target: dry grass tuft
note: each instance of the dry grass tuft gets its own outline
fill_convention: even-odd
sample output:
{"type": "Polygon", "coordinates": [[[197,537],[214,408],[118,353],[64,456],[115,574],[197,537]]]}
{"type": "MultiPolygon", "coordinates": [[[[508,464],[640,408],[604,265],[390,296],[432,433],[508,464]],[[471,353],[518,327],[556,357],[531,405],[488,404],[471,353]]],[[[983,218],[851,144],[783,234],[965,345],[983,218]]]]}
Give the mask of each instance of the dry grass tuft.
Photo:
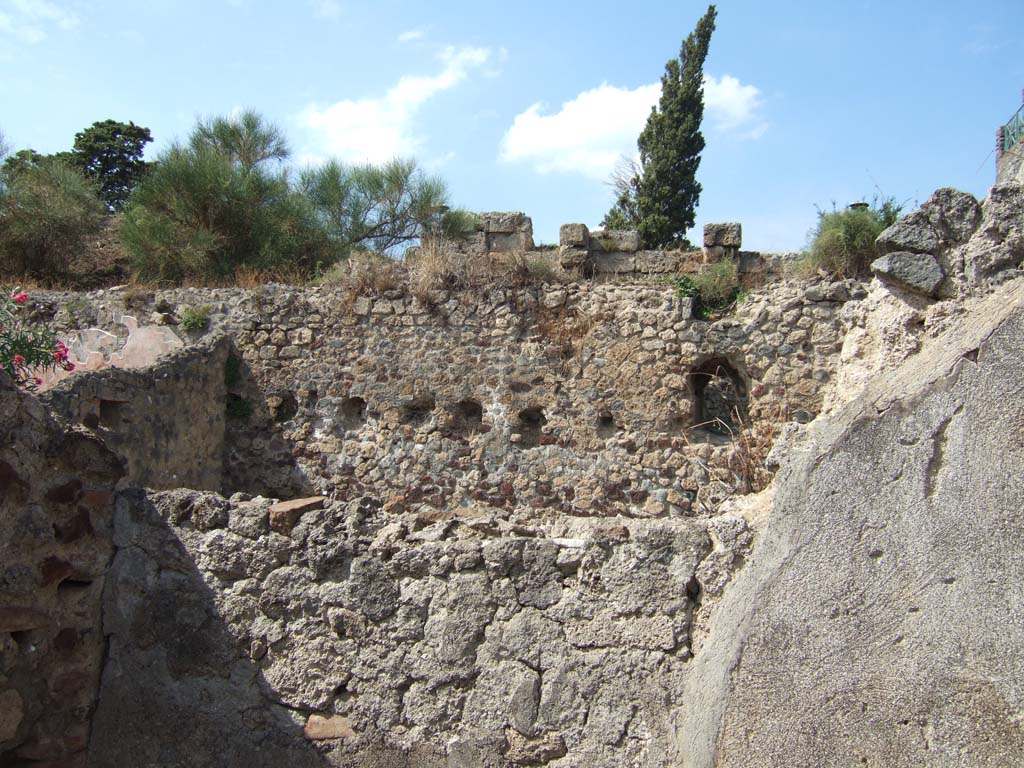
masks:
{"type": "Polygon", "coordinates": [[[771,415],[765,416],[746,424],[739,420],[740,429],[733,437],[733,446],[729,454],[729,468],[737,478],[738,486],[737,491],[741,493],[757,493],[771,484],[774,474],[768,467],[766,459],[774,443],[775,438],[785,421],[785,410],[780,404],[771,415]]]}
{"type": "Polygon", "coordinates": [[[334,265],[320,280],[322,285],[344,288],[355,296],[376,296],[388,291],[401,290],[405,288],[407,278],[405,265],[386,256],[368,251],[359,250],[353,252],[347,259],[334,265]]]}

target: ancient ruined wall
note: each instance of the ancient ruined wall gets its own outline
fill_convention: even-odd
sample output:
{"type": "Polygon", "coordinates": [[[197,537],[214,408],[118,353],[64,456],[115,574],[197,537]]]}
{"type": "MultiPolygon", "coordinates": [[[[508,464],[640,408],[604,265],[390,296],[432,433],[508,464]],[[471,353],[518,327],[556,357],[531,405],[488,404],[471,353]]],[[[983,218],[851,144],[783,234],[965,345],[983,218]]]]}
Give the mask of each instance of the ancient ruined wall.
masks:
{"type": "Polygon", "coordinates": [[[45,393],[43,401],[67,421],[87,427],[127,462],[126,484],[161,489],[184,487],[215,490],[222,486],[225,419],[225,367],[231,340],[221,335],[187,349],[165,356],[157,364],[144,369],[108,368],[71,377],[45,393]]]}
{"type": "MultiPolygon", "coordinates": [[[[211,419],[224,418],[222,488],[238,495],[125,489],[118,496],[111,534],[89,546],[102,557],[105,661],[89,746],[91,765],[504,766],[645,766],[783,764],[998,765],[1019,763],[1022,740],[1013,713],[1021,671],[1015,641],[1016,474],[1020,322],[1023,189],[1003,185],[983,203],[946,189],[882,237],[881,281],[782,282],[754,292],[727,318],[705,322],[670,287],[656,283],[586,283],[413,298],[398,291],[362,298],[334,289],[179,290],[138,297],[111,290],[73,298],[90,324],[109,325],[127,301],[156,323],[172,325],[186,306],[210,306],[211,329],[180,334],[193,346],[137,376],[137,398],[177,364],[192,373],[170,383],[161,406],[203,416],[169,421],[177,451],[211,419]],[[788,421],[771,462],[784,465],[773,511],[771,493],[725,498],[751,488],[749,441],[700,422],[745,401],[748,424],[788,421]],[[802,428],[828,396],[827,415],[802,428]]],[[[78,406],[124,372],[64,382],[53,397],[93,450],[104,435],[131,459],[131,430],[110,431],[78,406]]],[[[4,669],[22,670],[0,681],[5,706],[23,702],[24,680],[64,679],[11,629],[4,669]]],[[[17,749],[59,744],[73,751],[89,708],[50,721],[18,713],[17,749]]],[[[50,491],[48,468],[34,459],[18,501],[3,511],[15,542],[22,529],[7,513],[47,511],[79,490],[50,491]]],[[[100,579],[95,577],[75,618],[93,627],[100,579]]],[[[76,698],[95,695],[96,666],[74,687],[76,698]]],[[[37,578],[25,595],[47,606],[51,589],[37,578]]],[[[70,325],[72,300],[57,316],[70,325]]]]}
{"type": "Polygon", "coordinates": [[[694,575],[713,545],[699,521],[582,521],[558,531],[509,524],[503,515],[475,509],[452,513],[387,513],[377,499],[364,498],[345,504],[313,499],[290,512],[263,499],[227,501],[217,496],[178,491],[159,494],[126,493],[118,502],[117,550],[106,595],[105,613],[110,649],[92,737],[91,765],[218,765],[217,754],[252,766],[391,765],[472,767],[508,765],[667,766],[665,746],[690,658],[690,621],[700,593],[694,575]],[[187,721],[189,728],[166,728],[166,724],[187,721]]]}
{"type": "MultiPolygon", "coordinates": [[[[441,296],[434,308],[401,296],[356,300],[349,310],[332,292],[279,294],[252,315],[257,327],[238,335],[237,344],[261,389],[293,403],[293,413],[277,414],[281,433],[314,485],[341,493],[402,494],[409,505],[426,501],[440,508],[476,502],[511,508],[529,505],[536,513],[660,515],[689,513],[698,491],[712,480],[702,465],[712,459],[723,465],[734,445],[713,432],[692,428],[705,420],[697,411],[693,375],[705,362],[718,360],[733,368],[748,399],[750,418],[778,415],[776,411],[818,410],[820,389],[831,374],[842,337],[838,310],[856,288],[838,284],[812,289],[793,285],[744,303],[736,316],[713,323],[692,319],[690,305],[664,286],[579,285],[493,294],[487,297],[441,296]],[[293,321],[295,317],[317,317],[316,326],[293,321]]],[[[242,467],[258,465],[255,458],[238,462],[242,467]]],[[[250,491],[253,484],[239,483],[235,488],[250,491]]]]}
{"type": "Polygon", "coordinates": [[[86,431],[61,429],[37,400],[12,388],[9,380],[0,372],[0,766],[39,765],[83,766],[105,647],[99,608],[105,573],[113,553],[112,536],[113,488],[125,471],[116,456],[86,431]]]}
{"type": "MultiPolygon", "coordinates": [[[[813,418],[835,368],[845,329],[843,306],[865,295],[862,286],[851,282],[779,283],[751,294],[729,317],[711,322],[692,317],[692,304],[664,284],[574,284],[476,294],[436,293],[429,304],[396,292],[378,298],[354,297],[341,290],[271,287],[254,291],[160,291],[151,300],[176,308],[202,303],[216,307],[210,334],[224,332],[232,338],[240,364],[227,396],[236,405],[227,423],[223,488],[286,498],[326,490],[342,500],[375,493],[399,510],[425,503],[441,509],[477,504],[544,514],[657,516],[708,514],[722,498],[747,483],[739,423],[724,427],[714,419],[729,415],[732,394],[747,424],[813,418]]],[[[120,296],[106,292],[89,296],[89,303],[118,306],[120,296]]]]}

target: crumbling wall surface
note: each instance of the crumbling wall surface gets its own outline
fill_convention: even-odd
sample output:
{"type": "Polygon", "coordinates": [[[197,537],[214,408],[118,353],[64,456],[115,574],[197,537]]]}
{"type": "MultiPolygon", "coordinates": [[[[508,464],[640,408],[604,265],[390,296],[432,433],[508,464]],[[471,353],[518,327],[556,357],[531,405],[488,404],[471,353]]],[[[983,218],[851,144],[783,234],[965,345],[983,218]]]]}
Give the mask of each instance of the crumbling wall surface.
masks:
{"type": "MultiPolygon", "coordinates": [[[[226,333],[236,344],[240,375],[226,395],[248,409],[226,423],[223,484],[202,486],[286,498],[328,491],[344,499],[374,494],[405,509],[425,504],[448,509],[471,503],[531,511],[535,514],[659,516],[709,514],[723,497],[746,485],[743,441],[701,428],[693,374],[718,360],[742,383],[748,409],[746,424],[812,418],[821,407],[822,391],[833,376],[846,327],[839,310],[866,295],[857,281],[782,282],[750,294],[729,317],[708,320],[692,317],[692,303],[665,284],[571,284],[478,293],[436,292],[425,302],[396,291],[376,297],[353,297],[344,290],[271,286],[258,290],[158,291],[150,301],[177,310],[200,302],[214,308],[209,334],[226,333]]],[[[79,303],[114,308],[122,303],[116,291],[79,296],[79,303]]],[[[108,309],[92,314],[101,326],[113,321],[108,309]]],[[[212,407],[219,395],[213,391],[198,407],[212,407]]],[[[192,407],[186,398],[174,410],[183,415],[192,407]]],[[[213,470],[214,460],[197,463],[198,470],[213,470]]]]}
{"type": "Polygon", "coordinates": [[[1021,512],[1024,507],[1024,445],[1021,441],[1024,407],[1019,384],[1024,373],[1024,286],[1018,280],[997,290],[906,363],[873,382],[861,397],[807,428],[807,434],[791,443],[776,479],[775,508],[762,539],[717,608],[709,637],[694,660],[678,721],[679,766],[868,765],[903,766],[1000,766],[1024,764],[1024,730],[1019,719],[1024,695],[1024,594],[1024,537],[1021,512]]]}
{"type": "MultiPolygon", "coordinates": [[[[259,671],[246,655],[238,654],[236,638],[216,607],[218,598],[236,606],[238,598],[229,589],[218,595],[217,575],[231,570],[228,530],[228,503],[219,497],[205,497],[195,492],[170,492],[161,511],[138,489],[123,491],[117,499],[115,542],[117,549],[104,591],[103,628],[108,649],[90,742],[88,765],[92,768],[159,765],[201,768],[241,764],[255,768],[326,766],[284,707],[274,707],[261,693],[259,671]],[[174,531],[175,522],[208,545],[201,551],[188,549],[174,531]],[[202,571],[197,562],[219,561],[213,571],[202,571]],[[204,531],[220,534],[205,542],[204,531]]],[[[259,552],[265,563],[274,563],[273,553],[259,552]]],[[[248,621],[257,617],[249,610],[248,621]]]]}
{"type": "Polygon", "coordinates": [[[126,485],[163,489],[183,487],[219,490],[222,484],[226,394],[225,367],[230,348],[230,338],[217,334],[189,348],[164,356],[154,365],[141,369],[109,368],[69,378],[44,394],[42,400],[68,422],[85,426],[127,462],[126,485]]]}
{"type": "Polygon", "coordinates": [[[112,554],[113,488],[125,471],[116,456],[84,430],[63,430],[34,397],[14,389],[7,376],[0,371],[0,766],[42,765],[83,766],[94,703],[105,649],[99,608],[104,577],[112,554]]]}
{"type": "Polygon", "coordinates": [[[161,493],[126,492],[119,498],[115,541],[118,547],[105,596],[104,613],[110,648],[92,738],[91,765],[212,765],[461,766],[667,766],[673,716],[690,662],[690,622],[701,593],[694,576],[712,546],[700,521],[590,521],[552,532],[509,522],[507,514],[465,509],[457,513],[386,514],[379,500],[366,497],[342,504],[318,498],[273,505],[269,500],[177,491],[161,493]]]}
{"type": "Polygon", "coordinates": [[[739,374],[749,395],[749,419],[777,422],[801,411],[807,420],[820,408],[822,388],[832,375],[844,332],[837,311],[864,291],[854,282],[812,284],[787,283],[750,297],[733,316],[709,322],[691,317],[690,304],[664,285],[555,286],[483,296],[441,295],[432,307],[406,297],[357,298],[348,310],[337,292],[271,291],[252,297],[259,302],[235,340],[261,392],[275,399],[258,406],[248,424],[232,426],[233,465],[252,474],[228,486],[230,490],[274,492],[260,483],[274,471],[250,447],[261,448],[257,435],[279,434],[316,487],[347,497],[376,494],[405,507],[427,503],[442,509],[473,503],[533,509],[535,514],[661,516],[713,509],[717,496],[735,491],[737,480],[727,468],[739,442],[714,438],[700,428],[691,374],[708,360],[724,360],[739,374]]]}
{"type": "Polygon", "coordinates": [[[1021,275],[1024,262],[1024,186],[1016,182],[995,185],[980,204],[972,195],[949,188],[942,188],[933,193],[926,202],[881,233],[875,244],[882,256],[871,265],[874,272],[883,281],[901,289],[929,297],[962,298],[989,290],[994,286],[1021,275]]]}

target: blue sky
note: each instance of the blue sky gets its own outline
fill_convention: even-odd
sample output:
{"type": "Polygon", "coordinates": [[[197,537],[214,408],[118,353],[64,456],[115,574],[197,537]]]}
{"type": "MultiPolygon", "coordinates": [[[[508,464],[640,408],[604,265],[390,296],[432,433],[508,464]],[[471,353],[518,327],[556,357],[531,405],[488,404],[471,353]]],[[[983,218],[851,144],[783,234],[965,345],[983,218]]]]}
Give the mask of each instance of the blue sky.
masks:
{"type": "MultiPolygon", "coordinates": [[[[447,180],[454,203],[475,210],[522,210],[533,217],[536,241],[556,242],[560,223],[582,221],[595,228],[613,200],[607,180],[618,156],[635,152],[635,140],[657,95],[662,69],[707,7],[706,1],[438,2],[326,0],[173,2],[0,0],[0,129],[13,147],[49,152],[70,148],[74,133],[103,118],[134,121],[152,129],[151,159],[171,141],[185,137],[196,119],[252,106],[287,131],[297,165],[332,156],[354,161],[408,154],[447,180]]],[[[706,66],[706,148],[698,177],[704,187],[696,222],[741,221],[745,248],[768,250],[800,249],[816,219],[815,209],[882,194],[915,203],[939,186],[954,186],[982,197],[994,180],[994,131],[1018,109],[1024,84],[1024,3],[1019,0],[848,0],[844,2],[722,0],[706,66]]]]}

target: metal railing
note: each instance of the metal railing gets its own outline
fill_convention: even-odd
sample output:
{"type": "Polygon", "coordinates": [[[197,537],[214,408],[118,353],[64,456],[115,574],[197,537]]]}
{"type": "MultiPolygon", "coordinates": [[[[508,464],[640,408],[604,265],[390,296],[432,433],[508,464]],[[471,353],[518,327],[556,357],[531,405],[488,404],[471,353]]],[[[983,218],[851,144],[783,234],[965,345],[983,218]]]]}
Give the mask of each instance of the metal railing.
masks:
{"type": "Polygon", "coordinates": [[[1003,144],[1002,148],[1003,152],[1010,150],[1016,143],[1024,137],[1024,105],[1018,110],[1003,127],[1002,134],[1003,140],[1003,144]]]}

